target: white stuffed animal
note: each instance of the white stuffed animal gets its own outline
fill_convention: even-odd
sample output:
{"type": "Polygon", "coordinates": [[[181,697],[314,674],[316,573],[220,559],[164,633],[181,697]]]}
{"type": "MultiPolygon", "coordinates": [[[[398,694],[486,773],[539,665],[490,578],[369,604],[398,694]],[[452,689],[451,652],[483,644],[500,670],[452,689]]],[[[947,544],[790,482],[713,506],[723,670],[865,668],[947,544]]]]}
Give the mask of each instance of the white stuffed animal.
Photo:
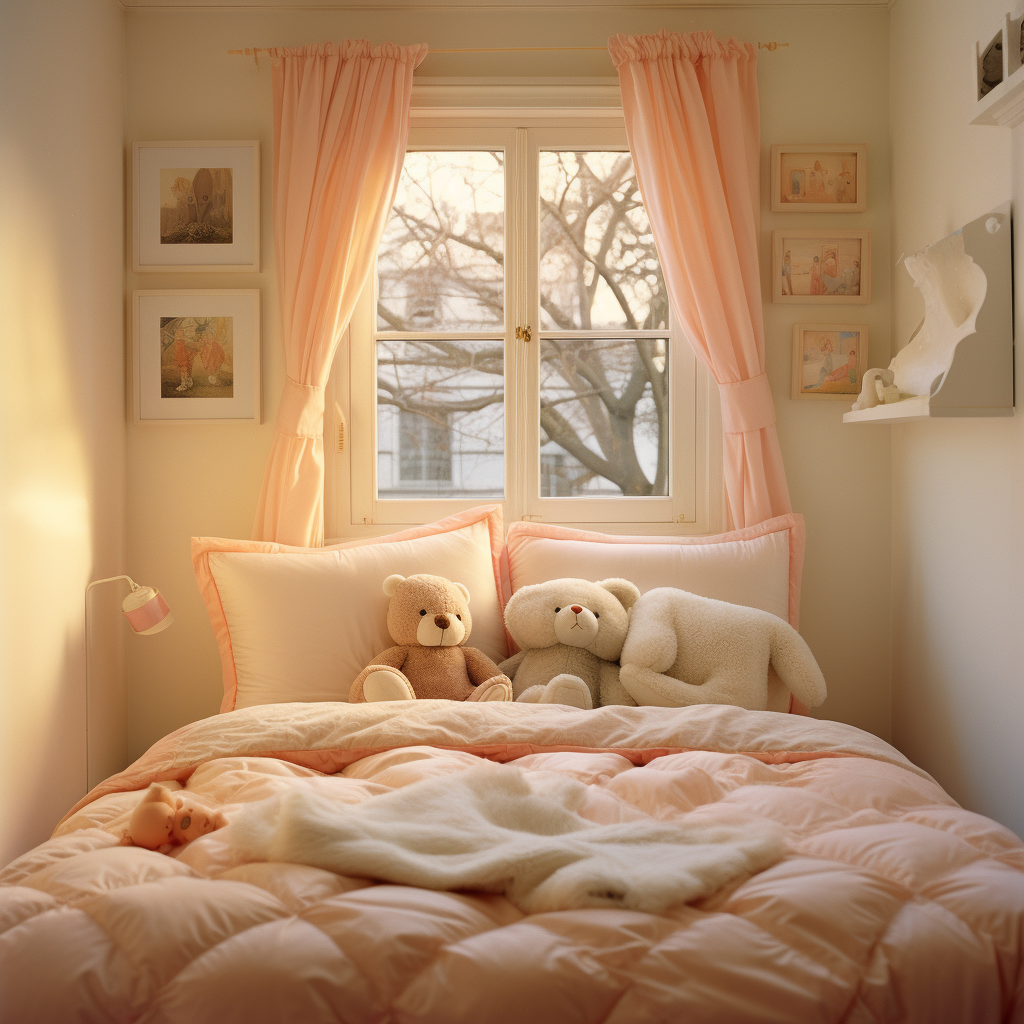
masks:
{"type": "Polygon", "coordinates": [[[596,583],[581,579],[567,578],[524,587],[512,596],[505,608],[505,626],[521,651],[500,664],[499,670],[511,678],[516,701],[565,704],[585,709],[610,704],[633,704],[619,683],[618,657],[628,628],[629,610],[639,596],[639,590],[627,580],[609,579],[596,583]]]}
{"type": "Polygon", "coordinates": [[[803,638],[785,621],[765,611],[702,597],[682,590],[661,587],[644,594],[632,608],[628,633],[620,657],[620,683],[636,704],[673,707],[704,703],[737,705],[754,711],[767,709],[769,671],[772,667],[791,692],[809,708],[821,704],[826,695],[826,684],[813,655],[803,638]]]}

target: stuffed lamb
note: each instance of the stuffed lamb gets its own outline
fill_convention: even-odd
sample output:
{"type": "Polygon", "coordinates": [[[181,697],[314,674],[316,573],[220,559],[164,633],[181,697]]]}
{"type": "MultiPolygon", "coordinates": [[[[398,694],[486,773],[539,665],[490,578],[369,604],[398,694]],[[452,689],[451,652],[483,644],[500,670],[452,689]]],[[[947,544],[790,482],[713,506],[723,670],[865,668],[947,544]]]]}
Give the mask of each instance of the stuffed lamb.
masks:
{"type": "Polygon", "coordinates": [[[676,588],[658,588],[643,595],[632,608],[628,632],[621,652],[619,677],[622,686],[636,704],[672,707],[699,704],[731,704],[754,710],[767,709],[769,668],[773,667],[789,690],[808,707],[818,706],[826,697],[826,684],[809,646],[787,622],[765,611],[706,598],[676,588]]]}

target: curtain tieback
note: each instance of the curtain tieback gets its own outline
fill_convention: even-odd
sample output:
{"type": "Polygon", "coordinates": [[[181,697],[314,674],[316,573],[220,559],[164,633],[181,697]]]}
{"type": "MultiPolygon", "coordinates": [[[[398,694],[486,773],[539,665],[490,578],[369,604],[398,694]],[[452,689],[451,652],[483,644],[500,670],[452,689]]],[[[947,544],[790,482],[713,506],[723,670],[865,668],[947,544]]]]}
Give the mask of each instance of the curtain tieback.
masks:
{"type": "Polygon", "coordinates": [[[287,377],[285,384],[275,426],[276,432],[286,436],[318,438],[323,436],[324,406],[324,390],[323,386],[302,384],[287,377]]]}
{"type": "Polygon", "coordinates": [[[736,382],[719,382],[722,410],[723,433],[741,433],[760,429],[775,424],[776,418],[774,403],[767,376],[764,372],[756,377],[736,382]]]}

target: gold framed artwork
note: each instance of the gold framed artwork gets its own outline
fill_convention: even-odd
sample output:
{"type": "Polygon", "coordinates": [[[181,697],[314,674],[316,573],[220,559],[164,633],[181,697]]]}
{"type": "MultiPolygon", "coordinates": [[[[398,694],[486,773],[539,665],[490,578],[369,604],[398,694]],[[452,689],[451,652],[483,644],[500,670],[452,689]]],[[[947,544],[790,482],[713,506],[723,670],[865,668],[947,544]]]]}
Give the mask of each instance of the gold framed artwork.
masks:
{"type": "Polygon", "coordinates": [[[870,302],[871,284],[871,232],[865,229],[786,229],[772,231],[772,301],[778,303],[815,304],[866,304],[870,302]]]}
{"type": "Polygon", "coordinates": [[[776,144],[771,147],[771,208],[773,212],[864,212],[867,208],[867,167],[866,144],[776,144]]]}
{"type": "Polygon", "coordinates": [[[133,291],[133,403],[135,424],[160,423],[247,421],[262,423],[261,381],[260,296],[259,289],[213,290],[141,290],[133,291]]]}
{"type": "Polygon", "coordinates": [[[258,141],[235,142],[138,142],[133,144],[133,270],[137,272],[260,271],[260,145],[258,141]]]}
{"type": "Polygon", "coordinates": [[[859,395],[864,374],[868,367],[868,326],[857,324],[853,325],[826,323],[796,323],[793,330],[792,379],[791,395],[792,399],[838,399],[851,402],[859,395]]]}

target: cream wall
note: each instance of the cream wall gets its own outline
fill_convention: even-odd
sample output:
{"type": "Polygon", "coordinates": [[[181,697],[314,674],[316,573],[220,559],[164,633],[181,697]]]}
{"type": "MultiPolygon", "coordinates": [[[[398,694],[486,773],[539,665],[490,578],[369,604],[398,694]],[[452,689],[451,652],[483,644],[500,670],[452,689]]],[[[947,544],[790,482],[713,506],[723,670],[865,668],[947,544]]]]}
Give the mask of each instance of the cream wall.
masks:
{"type": "MultiPolygon", "coordinates": [[[[248,46],[290,45],[361,36],[446,47],[558,45],[603,46],[611,33],[711,29],[719,35],[790,42],[790,47],[761,55],[760,78],[764,151],[775,141],[866,141],[871,165],[869,212],[832,218],[765,213],[761,248],[767,294],[771,227],[786,224],[871,227],[876,267],[872,305],[841,308],[838,318],[871,325],[873,363],[888,362],[888,39],[888,13],[885,9],[655,10],[627,6],[576,11],[533,8],[528,12],[457,10],[383,12],[130,10],[127,14],[127,76],[126,141],[260,138],[263,149],[263,269],[261,274],[129,274],[128,287],[260,287],[263,292],[265,425],[129,427],[128,553],[134,570],[163,588],[176,613],[175,627],[131,648],[130,736],[133,756],[172,728],[218,710],[220,663],[188,562],[191,534],[249,537],[283,379],[279,312],[274,284],[270,197],[271,101],[269,62],[228,56],[225,50],[248,46]]],[[[794,504],[807,517],[808,541],[803,604],[803,632],[822,662],[831,692],[822,714],[889,736],[890,634],[889,580],[890,483],[888,435],[842,427],[843,404],[790,401],[791,324],[801,319],[818,319],[819,307],[767,307],[768,367],[794,504]]],[[[604,51],[427,56],[418,77],[610,77],[614,72],[604,51]]]]}
{"type": "MultiPolygon", "coordinates": [[[[0,405],[0,786],[0,864],[47,837],[60,817],[86,791],[83,597],[88,580],[122,571],[125,563],[125,444],[123,366],[123,181],[122,164],[124,36],[123,15],[115,0],[5,0],[0,11],[0,94],[2,101],[0,188],[4,197],[0,243],[0,313],[3,378],[0,405]]],[[[98,595],[92,646],[92,774],[94,781],[120,768],[127,755],[122,626],[114,593],[98,595]]]]}
{"type": "MultiPolygon", "coordinates": [[[[892,433],[893,515],[893,740],[905,754],[930,772],[962,805],[997,819],[1024,837],[1024,742],[1024,476],[1024,416],[1010,418],[953,420],[861,429],[892,433]]],[[[1012,197],[1016,210],[1016,252],[1021,254],[1021,202],[1024,198],[1024,129],[970,126],[974,92],[969,52],[976,37],[994,35],[1008,10],[1020,14],[1020,0],[900,0],[892,10],[890,91],[893,164],[893,254],[915,251],[1012,197]]],[[[894,340],[904,343],[923,314],[923,305],[905,270],[894,270],[892,318],[894,340]]],[[[1022,261],[1016,261],[1017,337],[1021,336],[1022,261]]],[[[1017,401],[1024,392],[1020,358],[1015,372],[1017,401]]]]}

